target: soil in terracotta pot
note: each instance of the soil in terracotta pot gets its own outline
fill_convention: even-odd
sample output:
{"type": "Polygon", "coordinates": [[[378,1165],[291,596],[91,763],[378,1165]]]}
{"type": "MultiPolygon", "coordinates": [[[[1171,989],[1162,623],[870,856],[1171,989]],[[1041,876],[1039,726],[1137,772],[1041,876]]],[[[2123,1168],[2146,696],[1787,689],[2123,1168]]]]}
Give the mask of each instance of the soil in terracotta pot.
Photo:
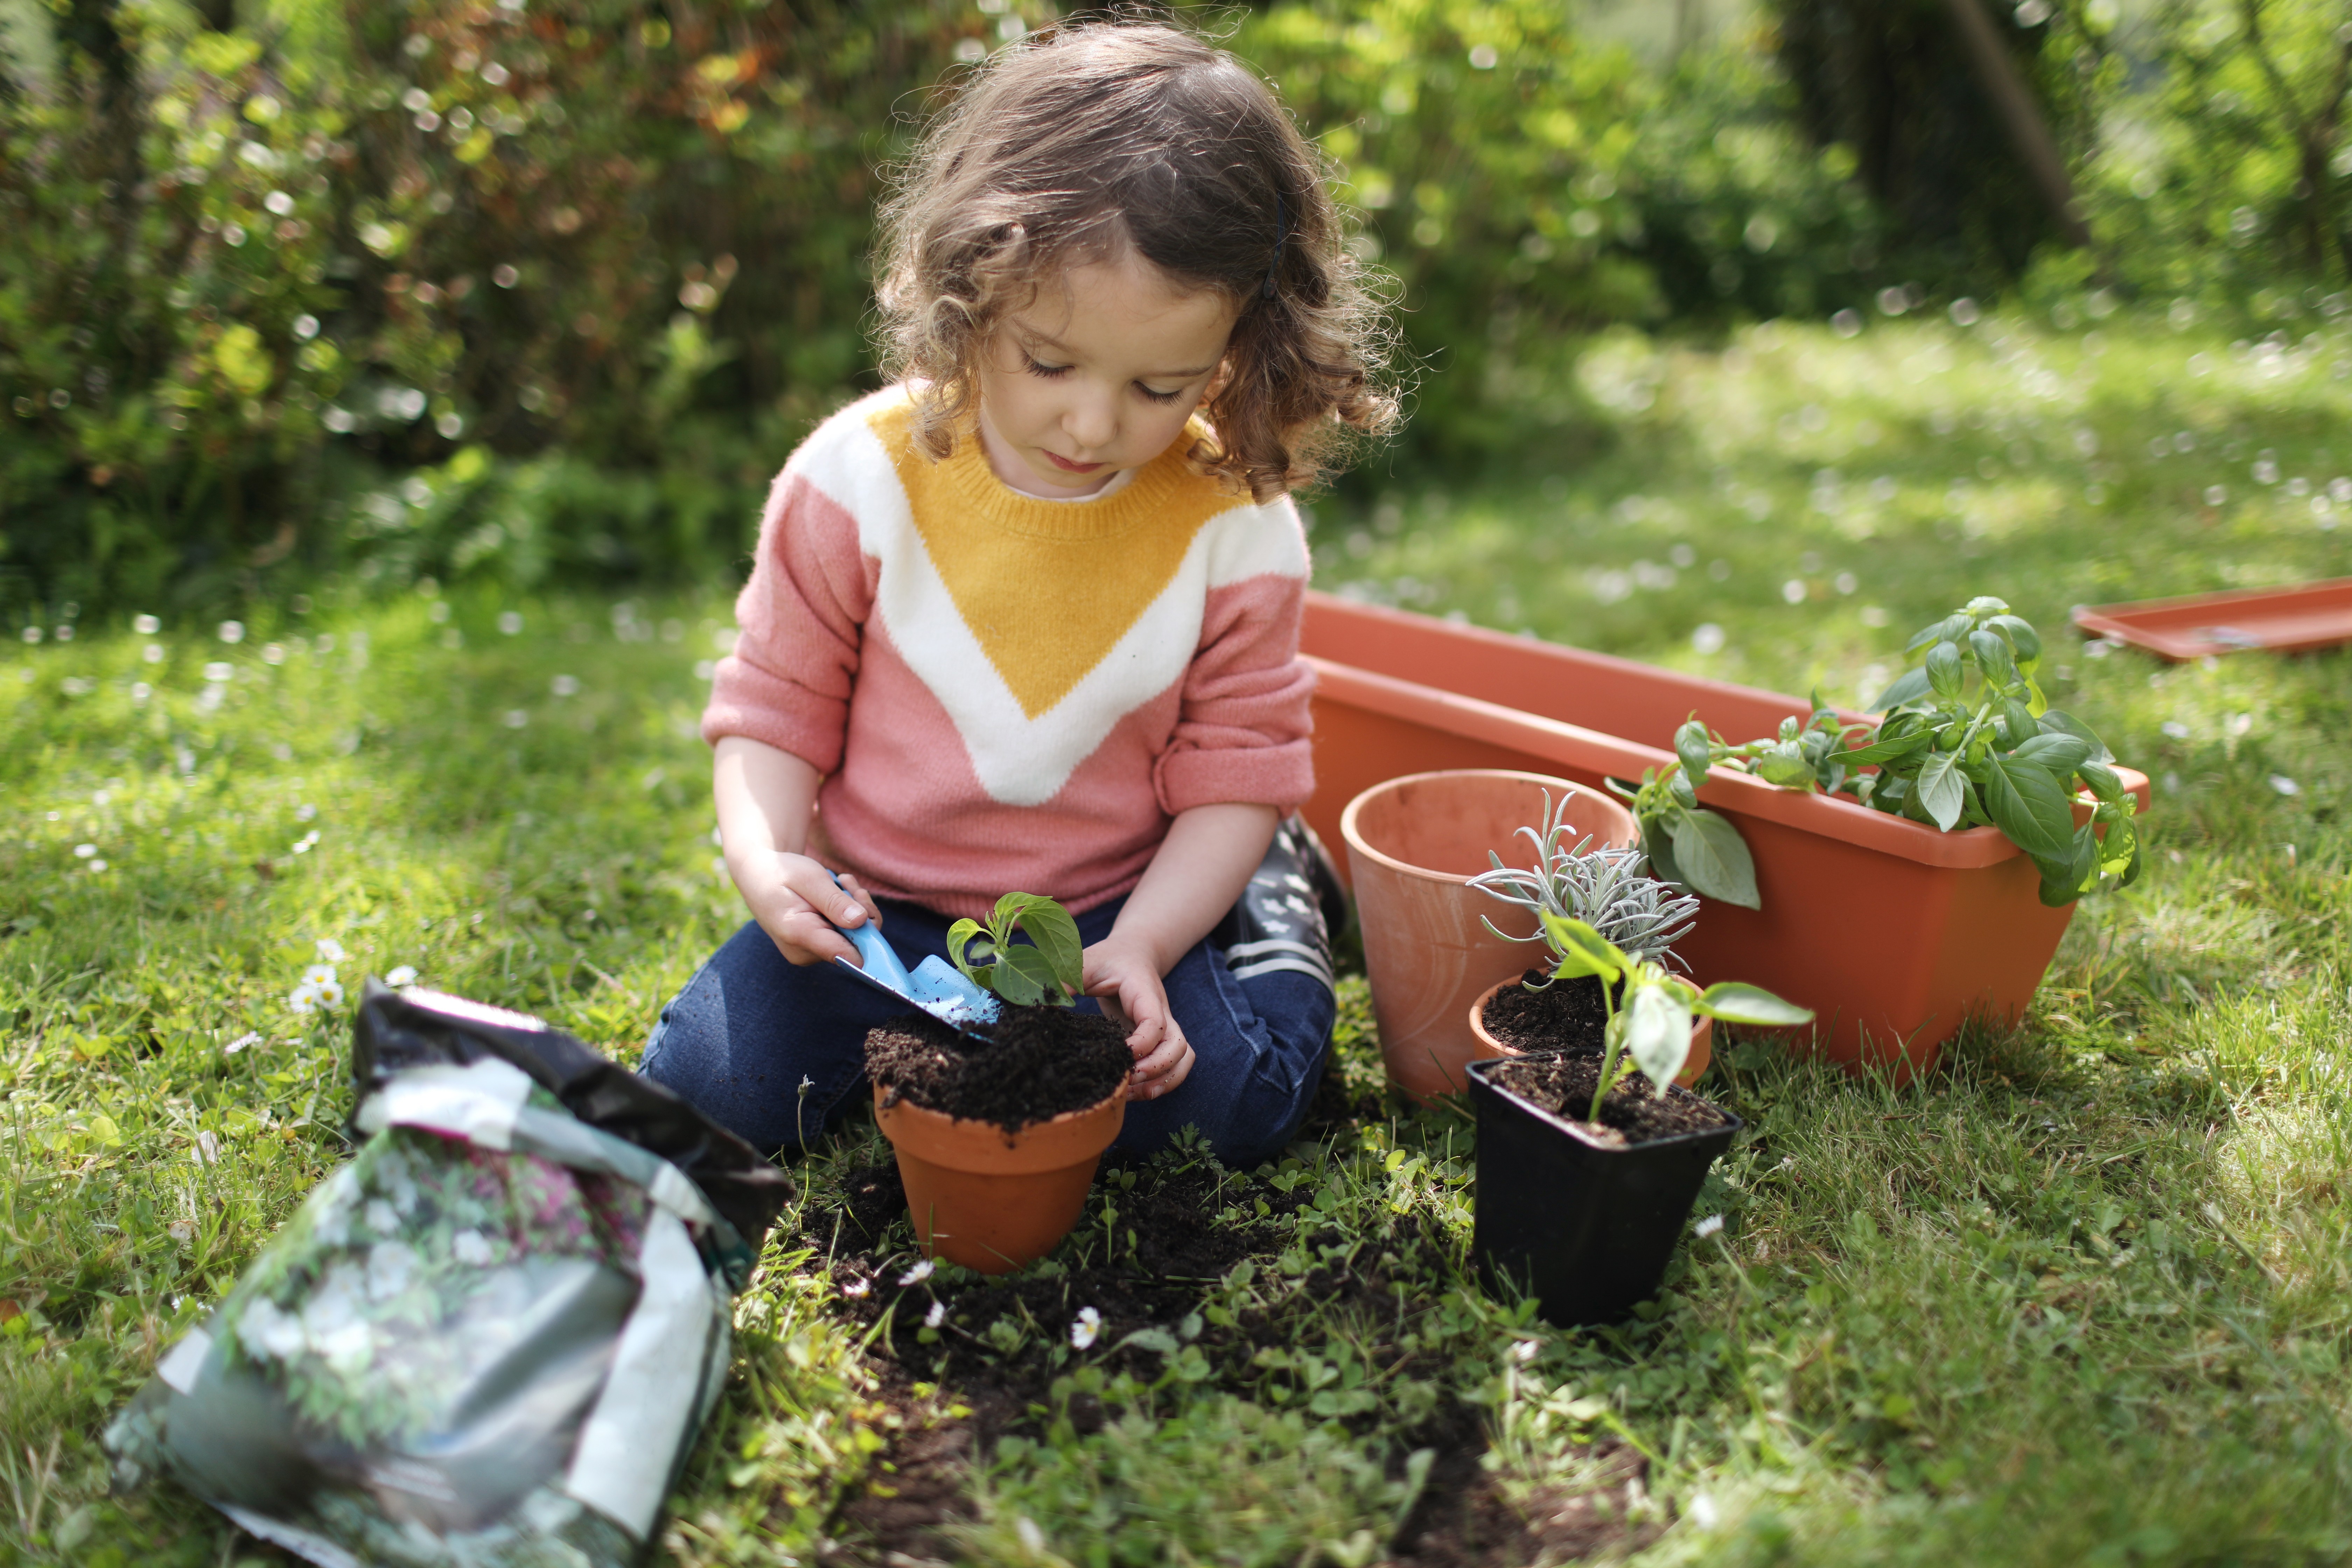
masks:
{"type": "MultiPolygon", "coordinates": [[[[1552,981],[1540,990],[1528,990],[1524,984],[1500,989],[1486,1004],[1482,1021],[1488,1033],[1504,1045],[1522,1052],[1601,1047],[1607,1017],[1600,977],[1585,975],[1552,981]]],[[[1526,971],[1522,981],[1541,982],[1546,977],[1543,969],[1531,968],[1526,971]]]]}
{"type": "MultiPolygon", "coordinates": [[[[1632,1145],[1723,1127],[1728,1119],[1710,1103],[1675,1086],[1664,1097],[1657,1096],[1648,1079],[1636,1071],[1622,1079],[1603,1101],[1599,1124],[1632,1145]]],[[[1550,1052],[1501,1063],[1489,1073],[1490,1080],[1551,1113],[1584,1122],[1603,1059],[1598,1047],[1573,1052],[1550,1052]]]]}
{"type": "Polygon", "coordinates": [[[868,1075],[888,1095],[901,1096],[918,1106],[956,1117],[988,1121],[1011,1131],[1096,1104],[1110,1094],[1133,1068],[1134,1058],[1125,1042],[1126,1030],[1103,1015],[1055,1007],[1006,1005],[984,1045],[919,1012],[901,1016],[869,1032],[865,1049],[868,1075]]]}

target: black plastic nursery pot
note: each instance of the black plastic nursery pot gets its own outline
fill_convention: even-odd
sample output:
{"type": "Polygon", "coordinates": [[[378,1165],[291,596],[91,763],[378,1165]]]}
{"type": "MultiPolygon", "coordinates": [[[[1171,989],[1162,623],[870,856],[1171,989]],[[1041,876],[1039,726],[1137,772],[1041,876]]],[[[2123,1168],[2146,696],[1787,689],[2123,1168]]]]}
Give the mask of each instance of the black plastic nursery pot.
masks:
{"type": "Polygon", "coordinates": [[[1722,1127],[1631,1145],[1603,1146],[1570,1121],[1543,1110],[1493,1079],[1512,1062],[1476,1059],[1465,1068],[1477,1126],[1474,1257],[1488,1290],[1524,1289],[1537,1298],[1543,1319],[1560,1327],[1617,1322],[1655,1292],[1710,1165],[1728,1146],[1744,1123],[1727,1110],[1722,1127]]]}

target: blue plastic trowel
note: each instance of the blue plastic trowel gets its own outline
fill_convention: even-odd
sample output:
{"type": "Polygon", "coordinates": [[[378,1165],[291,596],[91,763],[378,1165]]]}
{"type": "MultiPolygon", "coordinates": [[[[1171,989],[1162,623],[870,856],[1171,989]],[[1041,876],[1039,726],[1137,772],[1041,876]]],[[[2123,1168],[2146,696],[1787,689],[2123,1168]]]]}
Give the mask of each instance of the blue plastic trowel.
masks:
{"type": "Polygon", "coordinates": [[[842,933],[857,950],[864,967],[839,957],[833,962],[861,982],[941,1021],[966,1036],[986,1041],[974,1026],[994,1023],[1000,1016],[1000,1001],[936,955],[925,957],[910,973],[870,918],[858,927],[843,929],[842,933]]]}

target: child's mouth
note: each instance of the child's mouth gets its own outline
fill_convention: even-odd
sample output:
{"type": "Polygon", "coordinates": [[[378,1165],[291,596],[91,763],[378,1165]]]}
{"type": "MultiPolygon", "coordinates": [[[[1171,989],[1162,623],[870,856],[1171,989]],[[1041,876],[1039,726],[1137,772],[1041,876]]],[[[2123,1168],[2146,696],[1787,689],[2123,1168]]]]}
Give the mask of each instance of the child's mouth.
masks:
{"type": "Polygon", "coordinates": [[[1083,463],[1066,458],[1049,450],[1045,450],[1045,454],[1056,468],[1064,471],[1077,474],[1090,473],[1103,467],[1101,462],[1090,462],[1083,463]]]}

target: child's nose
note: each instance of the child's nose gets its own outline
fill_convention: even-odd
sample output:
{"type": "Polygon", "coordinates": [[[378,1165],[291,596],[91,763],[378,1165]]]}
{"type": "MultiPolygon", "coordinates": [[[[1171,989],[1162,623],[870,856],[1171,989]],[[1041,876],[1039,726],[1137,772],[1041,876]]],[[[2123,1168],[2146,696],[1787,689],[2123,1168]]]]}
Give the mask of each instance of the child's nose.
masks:
{"type": "Polygon", "coordinates": [[[1083,448],[1090,450],[1108,446],[1116,435],[1118,426],[1116,412],[1109,398],[1097,395],[1083,393],[1075,398],[1065,418],[1065,429],[1074,442],[1083,448]]]}

